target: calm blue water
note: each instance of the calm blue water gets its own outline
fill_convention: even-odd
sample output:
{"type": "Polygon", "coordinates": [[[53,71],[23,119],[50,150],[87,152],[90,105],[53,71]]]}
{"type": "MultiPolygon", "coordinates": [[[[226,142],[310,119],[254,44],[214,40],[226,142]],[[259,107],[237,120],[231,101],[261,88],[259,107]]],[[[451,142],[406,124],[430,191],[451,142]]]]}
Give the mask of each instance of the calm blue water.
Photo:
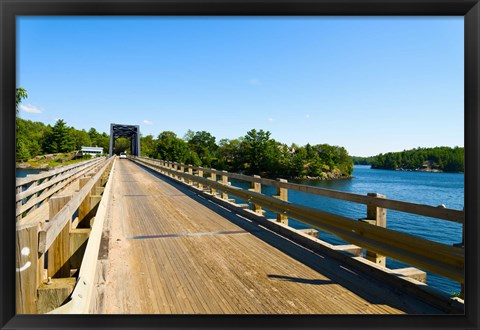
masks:
{"type": "MultiPolygon", "coordinates": [[[[443,204],[448,208],[462,210],[464,206],[464,174],[395,171],[383,170],[375,170],[367,166],[358,165],[354,167],[353,178],[348,180],[330,181],[323,181],[297,180],[296,183],[306,184],[331,189],[367,195],[370,191],[386,195],[390,199],[437,206],[443,204]]],[[[450,245],[461,242],[462,230],[461,224],[390,210],[387,210],[387,228],[407,233],[434,241],[450,245]]],[[[366,205],[343,201],[320,196],[316,196],[289,190],[289,201],[356,219],[366,218],[366,205]]],[[[460,284],[449,279],[427,272],[427,284],[448,293],[460,292],[460,284]]],[[[345,242],[335,236],[325,232],[320,232],[319,235],[321,239],[332,244],[345,244],[345,242]]],[[[387,258],[387,267],[392,269],[405,267],[409,265],[387,258]]],[[[289,219],[289,225],[295,229],[310,228],[306,224],[289,219]]],[[[232,185],[245,188],[249,187],[248,183],[232,179],[232,185]]],[[[271,195],[275,193],[274,188],[265,186],[261,188],[264,194],[271,195]]],[[[275,219],[275,214],[267,212],[267,217],[275,219]]]]}
{"type": "Polygon", "coordinates": [[[23,178],[27,176],[28,175],[33,174],[37,174],[41,172],[42,172],[42,170],[30,169],[16,169],[16,178],[23,178]]]}

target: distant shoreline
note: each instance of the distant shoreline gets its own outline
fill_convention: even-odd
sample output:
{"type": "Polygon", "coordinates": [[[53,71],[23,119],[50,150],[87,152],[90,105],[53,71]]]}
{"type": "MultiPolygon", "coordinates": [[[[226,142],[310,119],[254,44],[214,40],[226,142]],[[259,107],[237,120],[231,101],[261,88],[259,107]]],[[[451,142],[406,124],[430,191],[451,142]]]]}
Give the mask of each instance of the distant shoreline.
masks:
{"type": "Polygon", "coordinates": [[[406,172],[420,172],[439,173],[451,173],[464,174],[464,172],[453,172],[445,171],[437,169],[430,169],[432,168],[424,169],[407,169],[401,168],[393,169],[383,168],[379,168],[371,167],[372,169],[377,170],[399,171],[406,172]]]}

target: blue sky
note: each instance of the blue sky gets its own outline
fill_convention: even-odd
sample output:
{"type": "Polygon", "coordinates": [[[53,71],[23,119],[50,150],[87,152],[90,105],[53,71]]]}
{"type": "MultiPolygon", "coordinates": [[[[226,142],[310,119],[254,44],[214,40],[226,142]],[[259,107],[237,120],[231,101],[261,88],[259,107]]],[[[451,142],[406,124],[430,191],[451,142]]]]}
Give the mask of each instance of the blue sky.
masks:
{"type": "Polygon", "coordinates": [[[70,126],[80,129],[95,128],[99,131],[109,133],[110,123],[139,125],[143,135],[151,134],[155,136],[168,129],[182,138],[188,129],[209,131],[219,140],[223,138],[239,138],[252,128],[270,130],[273,138],[284,143],[311,144],[325,143],[344,146],[351,155],[364,156],[419,147],[448,146],[464,146],[464,17],[148,17],[17,17],[17,85],[27,89],[29,97],[23,102],[20,113],[22,118],[53,125],[57,119],[63,119],[70,126]]]}

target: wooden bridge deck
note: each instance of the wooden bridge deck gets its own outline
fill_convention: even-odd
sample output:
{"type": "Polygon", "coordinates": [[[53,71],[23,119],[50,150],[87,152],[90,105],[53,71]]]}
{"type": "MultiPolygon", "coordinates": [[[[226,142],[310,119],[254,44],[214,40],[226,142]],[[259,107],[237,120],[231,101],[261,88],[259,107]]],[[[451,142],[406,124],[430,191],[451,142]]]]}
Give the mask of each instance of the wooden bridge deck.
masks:
{"type": "Polygon", "coordinates": [[[103,298],[97,304],[100,313],[183,314],[383,314],[422,313],[435,314],[441,312],[413,298],[398,292],[368,276],[351,270],[337,261],[311,252],[276,234],[269,231],[254,223],[197,196],[194,192],[169,182],[128,160],[117,160],[112,177],[112,191],[100,256],[106,266],[106,271],[101,285],[104,289],[103,298]]]}

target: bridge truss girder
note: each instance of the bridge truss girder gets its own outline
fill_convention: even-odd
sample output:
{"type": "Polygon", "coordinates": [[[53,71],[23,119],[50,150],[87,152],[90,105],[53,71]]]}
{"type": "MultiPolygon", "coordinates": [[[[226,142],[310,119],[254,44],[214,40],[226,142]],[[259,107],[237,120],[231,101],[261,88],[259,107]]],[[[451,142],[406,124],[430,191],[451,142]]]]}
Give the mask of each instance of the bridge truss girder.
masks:
{"type": "Polygon", "coordinates": [[[130,139],[130,154],[134,156],[140,156],[140,125],[130,125],[116,124],[112,123],[110,131],[110,138],[109,155],[112,156],[113,154],[113,149],[114,143],[117,138],[124,137],[130,139]]]}

